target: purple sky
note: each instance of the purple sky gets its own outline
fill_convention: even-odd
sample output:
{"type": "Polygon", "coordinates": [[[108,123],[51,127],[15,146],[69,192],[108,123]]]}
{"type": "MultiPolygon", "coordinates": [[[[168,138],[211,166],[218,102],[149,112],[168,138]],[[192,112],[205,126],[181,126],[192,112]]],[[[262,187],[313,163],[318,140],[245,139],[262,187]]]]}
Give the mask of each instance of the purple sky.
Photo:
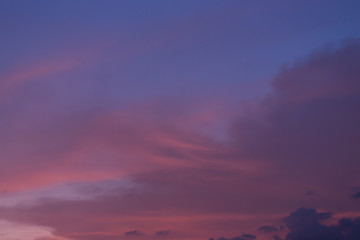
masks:
{"type": "Polygon", "coordinates": [[[0,154],[0,240],[206,240],[360,240],[360,111],[360,3],[356,1],[229,1],[198,0],[186,1],[38,0],[34,1],[0,0],[0,154]]]}

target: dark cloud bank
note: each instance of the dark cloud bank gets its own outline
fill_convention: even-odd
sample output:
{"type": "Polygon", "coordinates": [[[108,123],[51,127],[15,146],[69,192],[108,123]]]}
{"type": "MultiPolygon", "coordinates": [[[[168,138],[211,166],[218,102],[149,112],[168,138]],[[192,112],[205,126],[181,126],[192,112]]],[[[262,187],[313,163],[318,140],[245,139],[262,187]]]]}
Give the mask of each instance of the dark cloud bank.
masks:
{"type": "Polygon", "coordinates": [[[273,90],[259,105],[258,109],[237,121],[234,125],[231,132],[235,146],[241,149],[241,153],[249,157],[266,161],[275,161],[282,165],[281,171],[292,168],[291,175],[299,179],[298,171],[306,170],[310,178],[327,177],[334,182],[342,178],[341,183],[350,177],[354,177],[354,173],[360,165],[358,147],[360,136],[360,130],[359,126],[360,118],[360,44],[359,40],[336,51],[326,50],[315,52],[307,59],[298,62],[291,67],[283,69],[273,81],[273,90]]]}
{"type": "Polygon", "coordinates": [[[271,233],[279,231],[279,229],[278,228],[273,226],[265,225],[266,226],[262,226],[258,228],[258,231],[266,233],[271,233]]]}
{"type": "Polygon", "coordinates": [[[140,236],[144,235],[144,233],[137,230],[132,230],[134,231],[125,232],[124,235],[127,236],[140,236]]]}
{"type": "Polygon", "coordinates": [[[292,213],[284,219],[287,227],[290,231],[286,236],[286,240],[356,240],[360,239],[360,217],[355,219],[345,218],[340,219],[337,224],[328,226],[322,223],[322,221],[331,219],[331,212],[318,212],[314,209],[300,208],[292,213]]]}
{"type": "MultiPolygon", "coordinates": [[[[310,187],[316,186],[319,190],[305,190],[307,196],[316,196],[324,191],[332,190],[325,201],[318,203],[318,207],[340,210],[348,209],[358,211],[359,207],[357,200],[360,196],[360,191],[349,196],[354,202],[347,202],[347,206],[339,207],[347,198],[350,191],[359,180],[360,158],[360,153],[358,149],[360,141],[360,42],[355,41],[336,50],[332,49],[323,49],[312,54],[309,58],[299,61],[290,67],[285,67],[273,81],[273,90],[259,105],[258,109],[252,111],[246,116],[238,119],[231,130],[234,147],[238,149],[241,156],[265,162],[271,162],[281,178],[279,181],[288,181],[294,183],[293,187],[308,185],[310,187]]],[[[300,208],[282,220],[286,226],[286,240],[360,240],[360,218],[341,218],[336,224],[330,225],[323,223],[329,220],[333,220],[331,212],[318,212],[312,208],[300,208]]],[[[258,231],[264,234],[268,234],[271,239],[278,240],[283,239],[275,234],[282,230],[273,226],[268,225],[259,227],[258,231]]],[[[228,239],[247,239],[242,236],[228,239]]],[[[227,240],[227,238],[218,238],[218,240],[227,240]]]]}
{"type": "MultiPolygon", "coordinates": [[[[283,219],[288,231],[285,240],[360,240],[360,217],[352,219],[350,218],[343,218],[338,220],[337,224],[331,225],[326,225],[321,222],[332,219],[332,214],[329,212],[317,212],[317,210],[309,208],[299,208],[283,219]]],[[[216,240],[247,240],[256,239],[256,236],[248,234],[244,234],[240,236],[231,238],[230,239],[221,237],[216,240]]],[[[258,230],[265,233],[271,234],[281,230],[273,226],[261,226],[258,230]]],[[[281,240],[279,236],[275,235],[270,238],[276,240],[281,240]]],[[[210,238],[210,240],[214,240],[214,238],[210,238]]]]}
{"type": "Polygon", "coordinates": [[[358,193],[354,193],[352,196],[351,194],[351,198],[356,199],[360,199],[360,192],[356,192],[358,193]]]}
{"type": "MultiPolygon", "coordinates": [[[[222,237],[217,239],[218,240],[252,240],[256,239],[256,236],[251,234],[241,234],[243,235],[239,236],[231,238],[232,239],[222,237]]],[[[209,240],[215,240],[214,238],[210,238],[209,240]]]]}

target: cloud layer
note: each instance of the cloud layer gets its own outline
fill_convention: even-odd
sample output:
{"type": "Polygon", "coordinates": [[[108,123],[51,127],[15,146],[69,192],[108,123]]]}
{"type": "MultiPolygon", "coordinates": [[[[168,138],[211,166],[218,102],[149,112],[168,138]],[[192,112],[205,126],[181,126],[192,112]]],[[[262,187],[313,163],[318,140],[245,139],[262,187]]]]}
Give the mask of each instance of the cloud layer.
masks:
{"type": "MultiPolygon", "coordinates": [[[[248,240],[269,238],[292,240],[353,240],[358,238],[359,219],[344,218],[335,223],[326,224],[322,221],[336,221],[337,216],[355,216],[360,212],[359,193],[354,191],[360,184],[359,170],[360,166],[358,145],[360,137],[360,42],[355,40],[337,47],[320,49],[288,66],[284,66],[272,80],[272,89],[265,97],[250,101],[243,100],[244,91],[238,87],[239,77],[222,85],[217,78],[230,69],[238,71],[239,65],[212,71],[211,66],[218,66],[219,62],[202,63],[200,59],[207,60],[210,52],[220,59],[222,55],[213,49],[213,43],[225,39],[232,30],[219,27],[216,18],[228,23],[239,22],[238,13],[228,15],[231,6],[227,4],[221,13],[211,7],[201,14],[193,10],[184,24],[177,18],[171,18],[172,23],[149,31],[146,19],[152,19],[154,14],[139,14],[146,24],[142,25],[135,21],[130,23],[146,31],[135,41],[131,40],[132,30],[124,27],[120,35],[99,37],[83,51],[69,51],[64,53],[63,49],[77,49],[82,43],[61,48],[46,46],[51,50],[46,57],[24,60],[11,70],[0,69],[0,162],[3,166],[0,170],[0,212],[5,225],[0,231],[13,223],[19,229],[31,229],[38,234],[30,237],[37,240],[57,239],[76,240],[126,240],[130,239],[151,240],[168,238],[186,240],[208,239],[209,235],[219,240],[248,240]],[[167,56],[173,52],[183,52],[194,40],[187,34],[207,35],[209,43],[199,44],[195,55],[180,54],[175,59],[167,56]],[[327,212],[318,213],[315,208],[334,212],[334,218],[327,212]],[[299,206],[306,206],[292,213],[286,218],[287,213],[299,206]],[[191,70],[185,74],[181,68],[185,66],[191,70]],[[99,49],[107,49],[107,54],[98,53],[99,49]],[[155,72],[153,79],[147,79],[147,75],[155,72]],[[218,34],[211,32],[214,27],[218,34]]],[[[261,58],[265,55],[259,43],[252,40],[261,38],[250,30],[243,29],[254,38],[246,40],[258,46],[261,58]]],[[[255,69],[268,68],[255,59],[240,58],[255,69]]],[[[181,9],[171,8],[174,16],[183,16],[181,9]]],[[[113,23],[112,17],[103,22],[113,23]]],[[[123,15],[114,12],[109,16],[123,15]]],[[[91,10],[91,4],[83,7],[91,10]]]]}

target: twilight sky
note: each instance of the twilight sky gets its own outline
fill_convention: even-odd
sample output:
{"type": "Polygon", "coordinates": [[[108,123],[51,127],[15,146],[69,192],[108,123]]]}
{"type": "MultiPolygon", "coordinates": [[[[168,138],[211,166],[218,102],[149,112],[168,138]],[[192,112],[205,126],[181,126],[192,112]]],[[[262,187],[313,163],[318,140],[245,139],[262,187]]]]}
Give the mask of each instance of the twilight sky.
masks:
{"type": "Polygon", "coordinates": [[[360,4],[358,0],[267,1],[203,0],[155,1],[75,0],[0,0],[0,240],[288,240],[360,240],[360,234],[360,13],[360,4]]]}

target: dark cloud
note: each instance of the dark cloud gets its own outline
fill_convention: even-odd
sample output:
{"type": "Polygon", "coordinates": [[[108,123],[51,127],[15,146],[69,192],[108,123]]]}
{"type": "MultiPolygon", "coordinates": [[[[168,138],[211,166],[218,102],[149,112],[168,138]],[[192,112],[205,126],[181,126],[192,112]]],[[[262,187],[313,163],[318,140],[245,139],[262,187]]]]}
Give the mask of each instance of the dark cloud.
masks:
{"type": "MultiPolygon", "coordinates": [[[[237,236],[232,238],[226,238],[222,237],[216,239],[218,240],[251,240],[256,239],[256,236],[251,234],[242,234],[241,236],[237,236]]],[[[215,240],[214,238],[210,238],[209,240],[215,240]]]]}
{"type": "Polygon", "coordinates": [[[146,235],[144,233],[137,230],[132,230],[134,231],[125,232],[124,235],[127,236],[139,236],[146,235]]]}
{"type": "Polygon", "coordinates": [[[327,212],[319,213],[314,209],[301,208],[291,213],[291,214],[283,220],[290,231],[286,236],[286,240],[352,240],[360,239],[360,218],[352,219],[344,218],[338,221],[339,222],[335,225],[328,226],[322,223],[322,220],[326,220],[331,218],[331,213],[327,212]]]}
{"type": "Polygon", "coordinates": [[[293,229],[304,226],[303,225],[303,224],[307,224],[311,225],[318,224],[319,220],[323,220],[331,218],[332,214],[330,212],[326,212],[318,213],[315,209],[299,208],[299,209],[293,212],[287,217],[284,220],[284,221],[289,229],[293,229]]]}
{"type": "MultiPolygon", "coordinates": [[[[77,240],[120,240],[124,239],[120,236],[115,235],[97,234],[88,234],[84,235],[81,235],[73,236],[72,239],[77,240]]],[[[51,240],[57,240],[60,238],[56,238],[54,239],[48,239],[51,240]]],[[[48,240],[47,238],[46,240],[48,240]]]]}
{"type": "Polygon", "coordinates": [[[57,240],[60,238],[54,237],[42,237],[34,239],[35,240],[57,240]]]}
{"type": "Polygon", "coordinates": [[[352,195],[351,194],[351,198],[360,198],[360,192],[358,192],[352,195]]]}
{"type": "Polygon", "coordinates": [[[243,234],[239,237],[232,238],[232,240],[245,240],[256,239],[256,236],[251,234],[243,234]]]}
{"type": "Polygon", "coordinates": [[[282,238],[277,235],[274,235],[272,238],[272,240],[284,240],[282,238]]]}
{"type": "Polygon", "coordinates": [[[304,193],[308,196],[312,196],[316,195],[317,192],[314,190],[309,190],[304,193]]]}
{"type": "Polygon", "coordinates": [[[162,231],[158,231],[154,234],[157,236],[168,236],[171,232],[171,230],[160,230],[162,231]]]}
{"type": "Polygon", "coordinates": [[[278,228],[273,226],[265,225],[266,226],[262,226],[258,228],[258,231],[266,233],[271,233],[279,231],[279,229],[278,228]]]}

